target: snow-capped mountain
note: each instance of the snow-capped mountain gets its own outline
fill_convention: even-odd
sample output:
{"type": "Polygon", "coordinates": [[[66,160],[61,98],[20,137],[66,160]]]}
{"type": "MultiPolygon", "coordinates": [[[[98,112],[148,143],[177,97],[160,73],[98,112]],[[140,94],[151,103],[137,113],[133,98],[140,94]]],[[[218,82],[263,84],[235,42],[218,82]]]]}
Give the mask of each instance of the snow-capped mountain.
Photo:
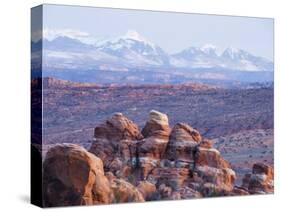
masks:
{"type": "MultiPolygon", "coordinates": [[[[58,37],[52,40],[45,39],[43,42],[44,59],[45,65],[50,69],[53,65],[56,68],[64,68],[73,69],[77,68],[84,69],[96,68],[112,70],[127,70],[128,67],[150,67],[169,66],[169,55],[164,52],[160,47],[150,42],[135,31],[129,30],[124,36],[102,42],[98,42],[93,45],[84,43],[76,39],[65,37],[58,37]]],[[[32,46],[36,46],[35,42],[32,46]]]]}
{"type": "Polygon", "coordinates": [[[61,36],[63,37],[58,37],[50,41],[46,39],[44,40],[43,47],[45,49],[57,51],[67,51],[72,52],[70,51],[78,52],[90,50],[94,48],[96,48],[92,45],[86,44],[82,42],[77,39],[75,39],[65,36],[61,36]]]}
{"type": "Polygon", "coordinates": [[[221,59],[223,62],[226,68],[236,69],[240,70],[255,71],[273,71],[273,63],[270,61],[264,58],[255,56],[243,50],[230,47],[225,50],[221,55],[221,59]]]}
{"type": "Polygon", "coordinates": [[[221,68],[233,70],[246,71],[273,71],[273,63],[265,58],[255,56],[245,51],[240,49],[230,48],[225,49],[220,55],[218,52],[217,47],[208,44],[200,48],[198,47],[191,47],[182,51],[182,52],[175,54],[170,57],[170,62],[172,66],[183,68],[187,67],[194,68],[221,68]]]}
{"type": "Polygon", "coordinates": [[[152,65],[153,66],[159,66],[168,65],[169,59],[167,54],[158,46],[152,43],[142,36],[135,31],[129,30],[126,35],[116,39],[108,41],[102,44],[97,44],[97,50],[104,52],[117,57],[121,58],[125,60],[129,63],[133,65],[142,66],[152,65]]]}
{"type": "Polygon", "coordinates": [[[201,47],[191,47],[184,50],[179,53],[170,56],[170,64],[175,67],[184,68],[207,68],[218,67],[218,64],[220,64],[219,56],[216,47],[212,45],[208,44],[201,47]]]}
{"type": "MultiPolygon", "coordinates": [[[[228,48],[220,53],[217,47],[211,44],[207,44],[201,47],[189,47],[178,53],[171,55],[167,53],[159,46],[150,41],[135,31],[129,30],[125,35],[113,39],[97,42],[92,44],[84,43],[79,40],[65,36],[56,38],[52,40],[43,39],[43,67],[47,69],[58,70],[93,70],[129,72],[131,70],[160,71],[169,74],[179,73],[189,77],[192,70],[200,69],[202,75],[196,77],[203,77],[202,70],[214,71],[218,70],[228,74],[229,71],[250,72],[269,72],[273,71],[273,63],[267,59],[253,55],[250,53],[240,49],[228,48]]],[[[36,43],[32,43],[32,50],[34,55],[41,48],[40,41],[36,43]]],[[[212,73],[211,77],[218,76],[212,73]]],[[[222,73],[218,73],[221,78],[222,73]]],[[[207,77],[211,74],[208,72],[207,77]]]]}

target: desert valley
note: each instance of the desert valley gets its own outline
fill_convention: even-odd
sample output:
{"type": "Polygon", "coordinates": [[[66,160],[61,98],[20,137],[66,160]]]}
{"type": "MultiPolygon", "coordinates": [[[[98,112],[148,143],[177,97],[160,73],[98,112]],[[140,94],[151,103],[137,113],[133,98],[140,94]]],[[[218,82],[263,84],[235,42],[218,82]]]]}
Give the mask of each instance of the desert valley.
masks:
{"type": "MultiPolygon", "coordinates": [[[[111,182],[107,188],[109,194],[101,193],[102,199],[94,197],[86,201],[82,193],[75,191],[78,199],[70,203],[67,195],[58,198],[55,187],[53,192],[46,191],[47,206],[53,206],[75,204],[81,204],[82,198],[87,204],[168,199],[176,199],[195,198],[213,196],[269,193],[273,192],[273,86],[252,86],[240,88],[226,88],[200,83],[192,83],[172,85],[102,85],[91,83],[79,83],[49,77],[32,81],[34,100],[41,92],[43,86],[43,110],[42,153],[45,173],[49,173],[44,180],[46,187],[52,191],[52,186],[61,187],[57,184],[53,184],[53,180],[63,182],[62,193],[69,192],[71,185],[66,186],[64,180],[75,180],[75,176],[65,173],[58,174],[52,167],[58,168],[64,165],[60,158],[67,157],[71,160],[76,160],[79,154],[78,162],[95,169],[85,155],[93,153],[104,171],[102,175],[105,181],[111,182]]],[[[70,171],[87,171],[74,162],[73,166],[68,164],[70,171]]],[[[34,105],[34,111],[40,110],[40,102],[34,105]]],[[[36,132],[32,137],[35,144],[37,139],[36,132]]],[[[81,186],[89,181],[83,179],[81,186]]]]}

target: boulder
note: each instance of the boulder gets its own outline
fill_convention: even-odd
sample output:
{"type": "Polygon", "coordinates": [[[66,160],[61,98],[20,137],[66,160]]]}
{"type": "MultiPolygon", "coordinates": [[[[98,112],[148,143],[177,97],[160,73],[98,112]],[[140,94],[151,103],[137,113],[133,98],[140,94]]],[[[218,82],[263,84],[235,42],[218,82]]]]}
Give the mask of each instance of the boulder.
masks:
{"type": "Polygon", "coordinates": [[[170,135],[170,140],[183,141],[192,141],[199,142],[203,139],[202,138],[199,132],[191,127],[190,125],[183,123],[177,123],[172,130],[172,131],[170,135]]]}
{"type": "Polygon", "coordinates": [[[137,188],[142,194],[144,198],[144,199],[148,201],[153,199],[156,192],[156,186],[153,184],[147,181],[140,181],[138,184],[137,188]]]}
{"type": "Polygon", "coordinates": [[[137,149],[139,157],[150,157],[150,158],[158,160],[163,158],[168,140],[160,139],[153,136],[151,137],[150,137],[143,139],[143,141],[138,143],[137,148],[139,149],[137,149]]]}
{"type": "Polygon", "coordinates": [[[114,202],[117,203],[136,202],[143,202],[145,201],[143,196],[141,192],[134,186],[128,182],[122,179],[113,178],[110,182],[110,186],[112,190],[114,197],[114,202]]]}
{"type": "Polygon", "coordinates": [[[236,177],[235,173],[232,169],[228,168],[218,168],[207,166],[196,166],[195,172],[198,176],[200,179],[199,181],[197,178],[197,182],[204,183],[209,183],[203,186],[204,189],[207,189],[207,192],[203,191],[203,195],[209,195],[211,190],[213,189],[213,193],[216,192],[216,193],[220,192],[220,193],[224,192],[228,192],[232,191],[236,177]]]}
{"type": "Polygon", "coordinates": [[[194,130],[193,128],[186,124],[182,123],[177,123],[173,128],[171,132],[167,146],[165,157],[166,158],[170,160],[178,160],[185,161],[191,163],[193,163],[194,159],[194,155],[198,144],[201,140],[201,136],[198,131],[194,130]]]}
{"type": "Polygon", "coordinates": [[[241,187],[247,190],[251,194],[258,194],[273,193],[274,191],[274,175],[273,168],[270,166],[263,163],[255,163],[253,166],[252,170],[252,174],[245,174],[245,175],[242,181],[242,185],[241,187]]]}
{"type": "Polygon", "coordinates": [[[221,169],[222,168],[230,168],[230,164],[225,160],[221,157],[220,153],[217,149],[211,148],[207,148],[199,147],[196,149],[195,158],[195,162],[196,166],[202,166],[204,165],[221,169]]]}
{"type": "Polygon", "coordinates": [[[84,148],[74,144],[59,144],[49,149],[47,153],[43,166],[43,185],[44,205],[45,207],[58,206],[81,205],[86,205],[108,203],[112,202],[112,194],[108,179],[104,176],[103,163],[99,158],[85,150],[84,148]]]}
{"type": "Polygon", "coordinates": [[[113,116],[104,123],[96,127],[94,131],[94,137],[100,139],[105,139],[113,141],[118,141],[126,139],[133,140],[138,140],[142,139],[142,136],[139,130],[137,125],[130,120],[121,113],[115,113],[113,116]]]}
{"type": "Polygon", "coordinates": [[[254,194],[258,194],[273,193],[273,180],[270,180],[267,175],[263,174],[256,174],[251,176],[248,188],[249,193],[254,194]]]}
{"type": "Polygon", "coordinates": [[[149,119],[142,130],[142,134],[145,138],[153,136],[158,138],[161,139],[167,139],[169,136],[170,131],[168,119],[167,115],[155,110],[151,110],[149,114],[149,119]]]}
{"type": "Polygon", "coordinates": [[[143,138],[138,128],[138,126],[122,114],[120,113],[116,113],[104,123],[96,127],[93,141],[89,151],[94,154],[101,158],[104,163],[104,167],[105,171],[110,171],[115,174],[120,170],[124,169],[125,166],[130,165],[132,158],[136,157],[136,141],[143,138]]]}
{"type": "Polygon", "coordinates": [[[263,163],[255,163],[254,165],[253,163],[252,173],[255,174],[263,174],[267,175],[267,178],[273,180],[273,168],[270,166],[263,163]]]}

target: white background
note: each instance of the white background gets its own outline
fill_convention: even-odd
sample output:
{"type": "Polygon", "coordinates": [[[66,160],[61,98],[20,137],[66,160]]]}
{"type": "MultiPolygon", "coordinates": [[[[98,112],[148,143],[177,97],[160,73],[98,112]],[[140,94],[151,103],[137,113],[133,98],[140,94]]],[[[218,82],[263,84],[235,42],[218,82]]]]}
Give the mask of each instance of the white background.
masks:
{"type": "Polygon", "coordinates": [[[1,1],[0,14],[0,53],[0,87],[1,96],[0,107],[0,138],[0,211],[36,211],[41,209],[29,204],[30,170],[29,164],[30,120],[30,70],[29,66],[30,56],[30,7],[43,3],[52,3],[109,7],[171,11],[199,13],[265,17],[275,17],[275,139],[275,195],[219,198],[194,200],[156,202],[141,204],[126,204],[102,206],[79,207],[54,209],[54,210],[67,211],[79,210],[80,211],[132,211],[136,212],[141,211],[189,211],[193,210],[200,211],[237,211],[242,212],[247,211],[275,211],[281,201],[280,194],[280,149],[280,99],[278,96],[280,89],[280,51],[281,7],[278,0],[90,0],[51,0],[47,1],[31,0],[8,0],[1,1]]]}

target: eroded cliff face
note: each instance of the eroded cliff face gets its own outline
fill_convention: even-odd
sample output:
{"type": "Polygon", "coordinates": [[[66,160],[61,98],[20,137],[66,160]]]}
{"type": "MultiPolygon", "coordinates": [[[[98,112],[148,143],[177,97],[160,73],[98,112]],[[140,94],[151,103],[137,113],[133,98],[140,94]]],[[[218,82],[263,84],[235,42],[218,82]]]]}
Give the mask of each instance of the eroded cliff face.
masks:
{"type": "Polygon", "coordinates": [[[257,193],[273,193],[273,169],[263,164],[254,165],[252,176],[246,176],[242,187],[234,186],[236,175],[229,164],[213,146],[213,142],[201,136],[197,130],[185,123],[179,123],[171,128],[166,114],[154,110],[149,113],[147,122],[141,131],[136,124],[121,113],[117,113],[94,129],[94,136],[92,144],[88,151],[78,145],[68,144],[56,145],[49,150],[44,161],[44,188],[45,206],[86,205],[125,202],[138,202],[167,199],[182,199],[257,193]]]}

